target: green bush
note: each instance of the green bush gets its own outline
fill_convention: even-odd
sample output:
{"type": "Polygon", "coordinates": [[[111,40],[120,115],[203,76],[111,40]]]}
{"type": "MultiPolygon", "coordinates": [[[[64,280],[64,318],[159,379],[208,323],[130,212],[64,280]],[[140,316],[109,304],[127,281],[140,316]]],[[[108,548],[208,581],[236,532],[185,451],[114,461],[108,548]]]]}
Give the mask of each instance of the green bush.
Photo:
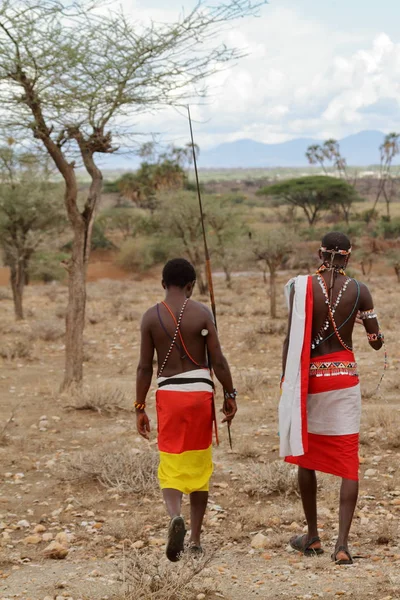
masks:
{"type": "Polygon", "coordinates": [[[93,227],[91,243],[91,250],[102,249],[114,249],[115,245],[106,236],[104,229],[99,223],[95,222],[93,227]]]}
{"type": "Polygon", "coordinates": [[[151,238],[141,237],[126,240],[121,247],[117,259],[117,264],[125,270],[130,272],[145,271],[158,264],[162,264],[175,255],[180,255],[177,245],[175,240],[157,236],[151,238]]]}
{"type": "MultiPolygon", "coordinates": [[[[115,245],[112,241],[108,239],[105,233],[104,224],[96,221],[93,226],[91,244],[91,250],[109,250],[116,249],[115,245]]],[[[70,251],[72,248],[72,241],[68,241],[61,249],[63,251],[70,251]]]]}
{"type": "Polygon", "coordinates": [[[31,258],[29,269],[29,278],[34,281],[40,281],[45,283],[49,283],[53,281],[63,281],[66,277],[66,271],[60,262],[69,258],[69,254],[64,253],[38,252],[31,258]]]}
{"type": "Polygon", "coordinates": [[[379,224],[378,229],[379,233],[386,239],[396,239],[400,238],[400,218],[396,218],[388,222],[386,219],[382,219],[379,224]]]}

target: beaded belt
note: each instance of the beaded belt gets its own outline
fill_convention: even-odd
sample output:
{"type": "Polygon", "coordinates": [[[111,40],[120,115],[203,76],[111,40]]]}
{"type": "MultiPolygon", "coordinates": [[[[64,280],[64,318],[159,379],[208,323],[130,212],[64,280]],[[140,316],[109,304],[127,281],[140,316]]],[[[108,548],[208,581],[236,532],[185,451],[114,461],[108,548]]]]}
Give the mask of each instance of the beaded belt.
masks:
{"type": "Polygon", "coordinates": [[[334,376],[341,375],[358,376],[357,366],[357,362],[338,361],[340,362],[310,362],[310,377],[317,377],[334,376]]]}

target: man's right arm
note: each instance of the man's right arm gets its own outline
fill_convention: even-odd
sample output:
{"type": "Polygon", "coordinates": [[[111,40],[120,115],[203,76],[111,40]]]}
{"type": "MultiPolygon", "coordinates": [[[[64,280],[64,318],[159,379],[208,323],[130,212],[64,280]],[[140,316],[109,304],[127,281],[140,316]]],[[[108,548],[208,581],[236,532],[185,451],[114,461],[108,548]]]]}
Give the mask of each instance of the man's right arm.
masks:
{"type": "Polygon", "coordinates": [[[371,294],[368,288],[365,284],[360,284],[360,293],[359,312],[358,317],[362,320],[368,339],[370,345],[373,349],[378,350],[383,346],[383,334],[381,333],[371,294]]]}

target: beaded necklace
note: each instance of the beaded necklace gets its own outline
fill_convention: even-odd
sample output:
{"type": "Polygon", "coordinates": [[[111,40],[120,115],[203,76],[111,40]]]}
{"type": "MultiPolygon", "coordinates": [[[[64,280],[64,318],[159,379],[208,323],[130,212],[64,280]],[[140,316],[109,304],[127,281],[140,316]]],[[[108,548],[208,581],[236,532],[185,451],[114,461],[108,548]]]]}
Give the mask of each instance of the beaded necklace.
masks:
{"type": "MultiPolygon", "coordinates": [[[[324,333],[329,327],[330,323],[331,323],[335,333],[344,348],[351,349],[345,345],[340,335],[334,319],[334,315],[340,303],[341,299],[351,280],[351,278],[347,278],[339,292],[335,302],[333,305],[331,304],[325,280],[320,274],[321,272],[321,267],[317,272],[317,276],[319,284],[325,297],[325,302],[328,307],[328,315],[320,330],[312,342],[311,346],[313,350],[321,343],[329,338],[324,338],[324,333]]],[[[322,269],[323,271],[327,269],[322,269]]]]}
{"type": "Polygon", "coordinates": [[[328,329],[330,322],[336,336],[343,348],[351,352],[353,349],[344,342],[340,334],[334,318],[334,314],[339,304],[343,294],[347,288],[351,279],[347,278],[343,285],[333,306],[332,305],[329,299],[329,294],[326,282],[322,276],[318,272],[318,280],[325,298],[325,302],[328,308],[328,317],[312,344],[312,350],[324,340],[322,333],[327,329],[328,329]]]}
{"type": "Polygon", "coordinates": [[[174,335],[169,349],[161,367],[156,377],[160,377],[165,368],[166,365],[169,359],[176,342],[178,335],[180,335],[180,328],[183,315],[185,309],[188,302],[189,298],[187,298],[184,303],[182,307],[177,321],[176,322],[176,327],[174,335]]]}
{"type": "MultiPolygon", "coordinates": [[[[315,273],[320,274],[328,270],[331,270],[331,267],[329,267],[325,264],[323,263],[318,269],[315,273]]],[[[332,268],[335,273],[341,274],[345,276],[346,275],[345,271],[343,267],[335,266],[335,264],[332,268]]]]}

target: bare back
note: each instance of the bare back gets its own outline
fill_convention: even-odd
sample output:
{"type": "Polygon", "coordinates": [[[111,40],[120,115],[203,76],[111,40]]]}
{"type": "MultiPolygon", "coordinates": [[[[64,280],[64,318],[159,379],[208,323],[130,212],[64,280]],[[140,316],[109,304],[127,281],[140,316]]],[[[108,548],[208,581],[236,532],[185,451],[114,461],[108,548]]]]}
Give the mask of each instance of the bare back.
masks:
{"type": "MultiPolygon", "coordinates": [[[[202,335],[202,331],[211,333],[210,329],[215,330],[210,310],[200,303],[189,300],[183,314],[180,329],[183,341],[178,336],[163,371],[162,376],[169,377],[184,372],[207,367],[207,355],[206,351],[207,335],[202,335]]],[[[165,305],[160,303],[148,310],[144,317],[144,324],[149,332],[157,354],[158,370],[161,368],[172,344],[176,328],[175,322],[165,305]]],[[[167,304],[177,320],[182,308],[182,304],[170,299],[167,304]]]]}
{"type": "MultiPolygon", "coordinates": [[[[334,318],[341,338],[347,347],[353,348],[352,337],[354,326],[358,311],[372,308],[372,301],[368,290],[365,285],[342,274],[338,274],[334,281],[332,297],[332,306],[335,307],[334,318]],[[337,301],[340,294],[339,303],[337,301]]],[[[339,340],[330,321],[328,323],[328,307],[323,289],[317,274],[313,278],[313,297],[314,301],[313,310],[312,340],[317,340],[319,333],[323,340],[312,348],[310,356],[315,357],[343,350],[343,346],[339,340]]],[[[329,290],[331,274],[327,272],[320,275],[324,280],[328,291],[329,290]]]]}

